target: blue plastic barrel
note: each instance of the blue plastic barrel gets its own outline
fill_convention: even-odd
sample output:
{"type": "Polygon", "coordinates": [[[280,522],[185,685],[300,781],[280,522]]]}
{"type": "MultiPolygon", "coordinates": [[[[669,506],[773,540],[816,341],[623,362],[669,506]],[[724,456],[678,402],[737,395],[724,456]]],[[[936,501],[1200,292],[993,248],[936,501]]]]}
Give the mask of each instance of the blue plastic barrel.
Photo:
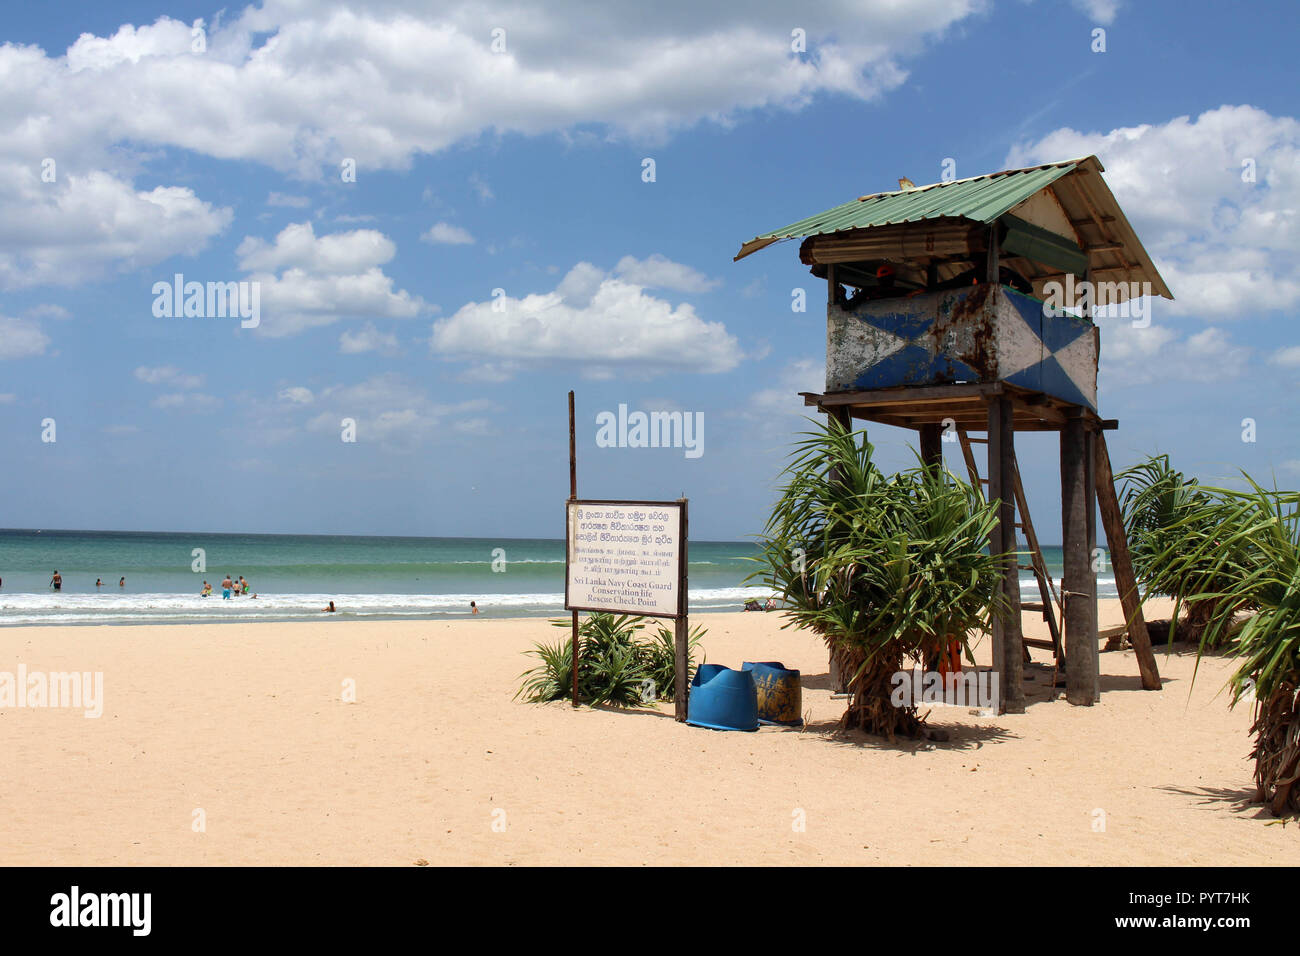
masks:
{"type": "Polygon", "coordinates": [[[691,684],[688,700],[687,724],[711,729],[722,730],[756,731],[759,725],[757,691],[753,676],[749,671],[739,671],[716,664],[706,664],[699,667],[691,684]]]}
{"type": "Polygon", "coordinates": [[[789,726],[803,726],[800,671],[786,668],[781,662],[745,662],[742,669],[753,674],[757,695],[759,722],[789,726]]]}

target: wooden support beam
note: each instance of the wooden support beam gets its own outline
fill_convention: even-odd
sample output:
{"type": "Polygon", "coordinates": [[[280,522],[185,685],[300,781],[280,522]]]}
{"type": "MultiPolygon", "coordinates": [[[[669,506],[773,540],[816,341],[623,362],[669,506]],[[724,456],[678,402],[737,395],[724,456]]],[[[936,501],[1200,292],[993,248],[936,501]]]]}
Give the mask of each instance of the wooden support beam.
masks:
{"type": "Polygon", "coordinates": [[[843,405],[863,406],[881,404],[906,405],[941,403],[962,398],[981,398],[1002,394],[1005,390],[1001,382],[983,384],[914,386],[910,387],[847,392],[833,392],[822,395],[818,401],[824,406],[843,405]]]}
{"type": "Polygon", "coordinates": [[[829,420],[838,424],[845,429],[852,429],[852,424],[851,417],[849,408],[844,406],[828,407],[826,411],[829,420]]]}
{"type": "Polygon", "coordinates": [[[674,698],[675,718],[678,722],[685,722],[688,715],[689,628],[688,581],[689,558],[688,553],[689,531],[688,501],[684,498],[678,498],[681,511],[679,564],[680,586],[678,613],[674,621],[675,675],[675,694],[674,698]]]}
{"type": "MultiPolygon", "coordinates": [[[[1104,433],[1098,432],[1094,437],[1096,465],[1096,493],[1103,526],[1109,546],[1111,561],[1125,616],[1126,628],[1137,659],[1144,689],[1157,690],[1162,686],[1143,611],[1128,545],[1104,433]]],[[[1116,648],[1122,643],[1122,631],[1113,638],[1116,648]]]]}
{"type": "Polygon", "coordinates": [[[973,488],[980,497],[985,498],[976,462],[970,445],[974,441],[987,445],[987,439],[978,440],[970,438],[966,430],[959,428],[958,432],[960,444],[970,483],[973,488]]]}
{"type": "Polygon", "coordinates": [[[1089,540],[1089,511],[1095,500],[1092,495],[1089,451],[1092,441],[1081,416],[1073,416],[1061,432],[1060,458],[1061,462],[1063,561],[1064,634],[1066,657],[1067,700],[1072,704],[1089,706],[1097,702],[1099,687],[1099,667],[1096,619],[1095,584],[1089,540]]]}
{"type": "MultiPolygon", "coordinates": [[[[1016,505],[1021,521],[1018,526],[1023,530],[1031,559],[1030,568],[1034,573],[1042,601],[1033,608],[1040,611],[1048,625],[1051,639],[1048,643],[1059,663],[1064,661],[1064,651],[1057,619],[1052,605],[1057,598],[1030,514],[1016,459],[1013,459],[1016,505]]],[[[1028,609],[1028,605],[1022,605],[1022,609],[1028,609]]]]}
{"type": "Polygon", "coordinates": [[[1011,401],[1003,395],[990,401],[988,408],[988,467],[989,477],[988,500],[999,500],[999,520],[990,536],[991,553],[1005,555],[1002,559],[1003,572],[1001,590],[1006,602],[1004,613],[994,615],[992,624],[993,666],[999,681],[999,713],[1022,713],[1026,710],[1023,683],[1023,651],[1017,560],[1013,551],[1015,544],[1014,454],[1014,424],[1011,401]]]}
{"type": "Polygon", "coordinates": [[[1097,587],[1100,551],[1097,546],[1097,501],[1095,487],[1096,466],[1094,432],[1089,421],[1084,420],[1085,444],[1085,476],[1086,549],[1089,559],[1088,589],[1091,594],[1085,605],[1089,615],[1087,631],[1091,636],[1092,662],[1092,678],[1094,689],[1094,700],[1100,700],[1100,665],[1098,628],[1099,618],[1097,587]]]}
{"type": "Polygon", "coordinates": [[[995,286],[1000,283],[999,242],[999,224],[996,220],[989,227],[989,233],[986,266],[986,282],[995,286]]]}
{"type": "Polygon", "coordinates": [[[840,286],[837,275],[837,267],[833,264],[826,267],[826,272],[828,288],[828,310],[840,304],[843,298],[841,294],[840,286]]]}
{"type": "MultiPolygon", "coordinates": [[[[1129,263],[1125,260],[1121,266],[1104,266],[1092,267],[1088,271],[1094,275],[1118,273],[1127,275],[1141,266],[1135,263],[1129,263]]],[[[1042,273],[1034,276],[1034,282],[1043,282],[1065,278],[1066,273],[1056,272],[1058,273],[1042,273]]]]}
{"type": "Polygon", "coordinates": [[[943,427],[938,423],[919,425],[919,439],[921,460],[927,466],[941,471],[943,467],[942,441],[943,427]]]}

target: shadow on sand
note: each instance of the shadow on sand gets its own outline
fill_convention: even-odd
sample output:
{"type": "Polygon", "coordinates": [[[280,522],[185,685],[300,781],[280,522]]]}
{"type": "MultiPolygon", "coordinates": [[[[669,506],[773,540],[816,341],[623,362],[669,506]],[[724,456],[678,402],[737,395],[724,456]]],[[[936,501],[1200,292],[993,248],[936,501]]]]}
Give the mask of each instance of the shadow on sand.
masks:
{"type": "Polygon", "coordinates": [[[1167,785],[1155,788],[1168,793],[1197,798],[1196,802],[1200,805],[1213,809],[1226,808],[1239,815],[1253,819],[1282,823],[1282,824],[1300,822],[1300,817],[1294,814],[1275,818],[1265,803],[1256,802],[1256,791],[1254,786],[1243,788],[1187,787],[1167,785]]]}
{"type": "MultiPolygon", "coordinates": [[[[779,728],[784,732],[801,734],[810,740],[815,740],[861,749],[913,754],[941,750],[961,751],[979,749],[987,744],[1004,742],[1019,737],[1004,727],[957,722],[931,723],[932,728],[944,730],[950,737],[946,740],[917,739],[898,737],[893,741],[856,730],[844,731],[840,729],[839,718],[825,720],[809,721],[801,728],[779,728]]],[[[941,716],[932,710],[931,719],[941,716]]]]}

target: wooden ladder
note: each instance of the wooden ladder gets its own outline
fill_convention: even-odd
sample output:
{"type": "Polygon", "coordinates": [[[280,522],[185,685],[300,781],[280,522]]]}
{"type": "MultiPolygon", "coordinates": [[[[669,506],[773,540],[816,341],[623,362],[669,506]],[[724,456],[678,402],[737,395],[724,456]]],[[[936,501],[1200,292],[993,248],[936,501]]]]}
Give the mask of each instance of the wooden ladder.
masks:
{"type": "MultiPolygon", "coordinates": [[[[1024,532],[1030,564],[1017,564],[1018,570],[1032,570],[1036,579],[1040,595],[1040,602],[1020,603],[1021,611],[1039,611],[1047,623],[1051,641],[1023,637],[1027,660],[1029,646],[1052,651],[1062,669],[1065,659],[1060,627],[1061,600],[1051,579],[1029,512],[1017,461],[1013,453],[1012,474],[1016,513],[1019,519],[1015,524],[1015,528],[1024,532]]],[[[956,429],[972,485],[983,497],[988,480],[980,477],[971,444],[987,444],[987,439],[971,438],[965,429],[956,429]]],[[[1022,553],[1017,545],[1017,555],[1022,553]]]]}

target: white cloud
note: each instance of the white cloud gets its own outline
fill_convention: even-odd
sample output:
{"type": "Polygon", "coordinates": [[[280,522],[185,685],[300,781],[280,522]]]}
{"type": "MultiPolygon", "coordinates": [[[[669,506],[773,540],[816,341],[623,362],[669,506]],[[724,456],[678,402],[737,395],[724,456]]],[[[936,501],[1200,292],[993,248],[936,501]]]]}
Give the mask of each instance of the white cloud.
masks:
{"type": "Polygon", "coordinates": [[[484,436],[492,433],[492,427],[489,420],[482,418],[457,418],[452,428],[459,433],[477,436],[484,436]]]}
{"type": "MultiPolygon", "coordinates": [[[[59,173],[54,183],[40,182],[36,169],[3,159],[6,148],[0,145],[0,220],[8,224],[0,239],[0,284],[9,289],[49,284],[70,285],[100,276],[114,268],[126,269],[152,265],[176,254],[195,254],[228,225],[233,214],[229,208],[216,208],[198,198],[189,188],[160,186],[150,190],[137,190],[127,181],[109,172],[59,173]]],[[[0,64],[6,48],[0,47],[0,64]]]]}
{"type": "Polygon", "coordinates": [[[299,386],[285,387],[277,393],[277,397],[282,400],[295,404],[310,404],[313,400],[314,396],[311,390],[305,387],[299,386]]]}
{"type": "Polygon", "coordinates": [[[278,277],[267,274],[253,274],[248,278],[261,283],[262,319],[257,332],[274,337],[293,335],[312,327],[328,325],[344,317],[371,316],[390,318],[413,318],[426,308],[423,300],[403,290],[394,291],[392,279],[376,268],[363,274],[323,277],[307,275],[301,270],[289,270],[278,277]]]}
{"type": "Polygon", "coordinates": [[[436,243],[459,245],[474,244],[475,240],[467,230],[444,222],[438,222],[420,237],[426,241],[436,243]]]}
{"type": "Polygon", "coordinates": [[[825,389],[825,366],[823,361],[810,358],[791,360],[779,370],[772,385],[752,394],[745,406],[746,412],[751,416],[763,421],[773,420],[781,416],[806,416],[814,413],[806,407],[799,395],[800,391],[822,393],[825,389]]]}
{"type": "Polygon", "coordinates": [[[395,290],[393,280],[380,269],[396,254],[396,244],[377,230],[361,229],[317,237],[310,222],[287,225],[272,242],[247,236],[237,249],[241,268],[249,271],[248,279],[260,283],[262,321],[257,332],[273,337],[290,336],[311,327],[327,325],[347,317],[412,318],[432,308],[420,298],[402,290],[395,290]]]}
{"type": "Polygon", "coordinates": [[[308,197],[295,195],[291,195],[273,191],[269,195],[267,201],[267,205],[275,207],[304,208],[310,205],[311,201],[308,197]]]}
{"type": "Polygon", "coordinates": [[[1274,364],[1281,365],[1287,367],[1300,367],[1300,346],[1289,346],[1274,353],[1270,360],[1274,364]]]}
{"type": "Polygon", "coordinates": [[[544,134],[595,123],[638,136],[659,136],[700,121],[728,122],[749,108],[799,108],[821,93],[869,99],[900,84],[907,75],[900,64],[951,25],[985,6],[977,0],[812,0],[793,18],[787,4],[771,0],[738,5],[669,2],[656,6],[652,16],[636,4],[593,5],[569,1],[525,8],[505,0],[459,0],[434,6],[420,0],[383,0],[350,7],[327,0],[267,0],[227,22],[209,24],[205,53],[191,52],[190,25],[165,18],[144,26],[125,25],[110,37],[83,35],[60,57],[35,47],[10,44],[0,48],[0,89],[8,106],[0,123],[0,141],[45,155],[105,155],[114,143],[174,147],[213,157],[254,160],[311,177],[351,156],[364,168],[404,168],[416,153],[436,151],[487,133],[544,134]],[[801,24],[808,30],[808,53],[791,53],[791,29],[801,24]],[[506,29],[506,51],[491,50],[493,26],[506,29]]]}
{"type": "Polygon", "coordinates": [[[660,254],[654,254],[640,261],[632,256],[623,256],[613,271],[623,279],[646,288],[655,288],[690,293],[704,293],[720,287],[723,283],[721,279],[710,279],[702,273],[687,265],[675,262],[660,254]]]}
{"type": "Polygon", "coordinates": [[[1300,306],[1300,268],[1294,251],[1300,247],[1300,124],[1292,117],[1275,117],[1252,106],[1224,106],[1191,118],[1182,115],[1165,123],[1087,133],[1061,128],[1033,144],[1016,146],[1006,160],[1010,167],[1097,153],[1106,169],[1106,179],[1176,298],[1157,306],[1167,315],[1191,315],[1209,320],[1243,318],[1265,311],[1287,311],[1300,306]],[[1255,182],[1242,180],[1247,168],[1254,168],[1255,182]]]}
{"type": "Polygon", "coordinates": [[[62,321],[72,318],[72,314],[65,308],[56,304],[41,304],[27,309],[24,314],[27,318],[34,319],[50,318],[62,321]]]}
{"type": "Polygon", "coordinates": [[[358,332],[344,331],[340,337],[340,352],[344,354],[357,354],[372,351],[381,351],[387,353],[395,353],[399,347],[396,334],[380,332],[372,323],[367,322],[358,332]]]}
{"type": "Polygon", "coordinates": [[[140,366],[135,369],[133,374],[136,379],[147,384],[156,385],[165,385],[181,389],[196,389],[202,386],[205,376],[182,373],[179,369],[172,366],[162,366],[154,367],[140,366]]]}
{"type": "Polygon", "coordinates": [[[318,395],[316,405],[325,409],[304,423],[307,431],[338,434],[343,417],[356,420],[357,441],[362,443],[377,442],[396,448],[413,448],[430,439],[445,428],[474,431],[486,428],[484,413],[497,410],[494,403],[481,399],[452,403],[436,403],[425,392],[396,373],[385,373],[353,385],[329,387],[318,395]]]}
{"type": "Polygon", "coordinates": [[[396,245],[377,230],[361,229],[317,237],[311,222],[287,225],[276,237],[273,243],[251,236],[245,238],[236,251],[241,269],[251,272],[271,272],[286,268],[297,269],[313,275],[357,274],[389,262],[396,254],[396,245]]]}
{"type": "MultiPolygon", "coordinates": [[[[787,4],[769,0],[740,5],[658,4],[652,17],[636,4],[589,5],[572,0],[525,8],[509,0],[457,0],[433,6],[421,0],[382,0],[350,7],[332,0],[265,0],[230,19],[206,23],[206,50],[192,50],[191,24],[163,17],[150,24],[125,24],[105,37],[84,33],[62,53],[19,43],[0,44],[0,218],[9,225],[0,238],[0,286],[69,285],[199,252],[231,223],[232,210],[205,202],[188,187],[136,181],[161,150],[261,164],[310,181],[336,175],[345,157],[363,171],[409,168],[414,158],[490,135],[658,139],[699,123],[730,124],[754,109],[801,109],[821,95],[869,100],[902,84],[907,74],[901,65],[951,26],[985,8],[985,0],[813,0],[792,20],[787,4]],[[795,20],[808,30],[806,54],[790,50],[795,20]],[[506,29],[506,51],[492,51],[492,26],[506,29]],[[42,162],[56,160],[55,181],[41,182],[42,162]]],[[[325,321],[319,311],[309,310],[268,326],[277,335],[325,321]]],[[[267,205],[302,209],[310,202],[303,196],[273,191],[267,205]]],[[[495,197],[484,175],[474,170],[468,184],[483,203],[495,197]]]]}
{"type": "Polygon", "coordinates": [[[1106,26],[1114,22],[1120,6],[1120,0],[1072,0],[1073,6],[1096,22],[1106,26]]]}
{"type": "Polygon", "coordinates": [[[51,340],[42,330],[37,322],[27,319],[0,315],[0,360],[22,358],[43,354],[51,340]]]}
{"type": "Polygon", "coordinates": [[[1182,328],[1153,322],[1147,328],[1134,328],[1131,319],[1109,318],[1099,315],[1097,319],[1101,341],[1099,387],[1150,384],[1155,378],[1164,381],[1224,381],[1241,377],[1253,352],[1250,348],[1235,344],[1223,330],[1213,325],[1187,335],[1182,328]]]}
{"type": "Polygon", "coordinates": [[[481,202],[485,203],[494,199],[495,195],[492,189],[476,170],[469,176],[469,183],[475,192],[481,202]]]}
{"type": "Polygon", "coordinates": [[[607,274],[586,261],[573,267],[553,292],[467,304],[451,316],[433,324],[432,349],[449,358],[479,360],[495,370],[560,361],[579,362],[590,377],[609,376],[614,367],[644,377],[668,371],[721,372],[734,368],[743,357],[738,343],[721,322],[704,322],[689,303],[676,305],[646,294],[640,285],[607,274]]]}

